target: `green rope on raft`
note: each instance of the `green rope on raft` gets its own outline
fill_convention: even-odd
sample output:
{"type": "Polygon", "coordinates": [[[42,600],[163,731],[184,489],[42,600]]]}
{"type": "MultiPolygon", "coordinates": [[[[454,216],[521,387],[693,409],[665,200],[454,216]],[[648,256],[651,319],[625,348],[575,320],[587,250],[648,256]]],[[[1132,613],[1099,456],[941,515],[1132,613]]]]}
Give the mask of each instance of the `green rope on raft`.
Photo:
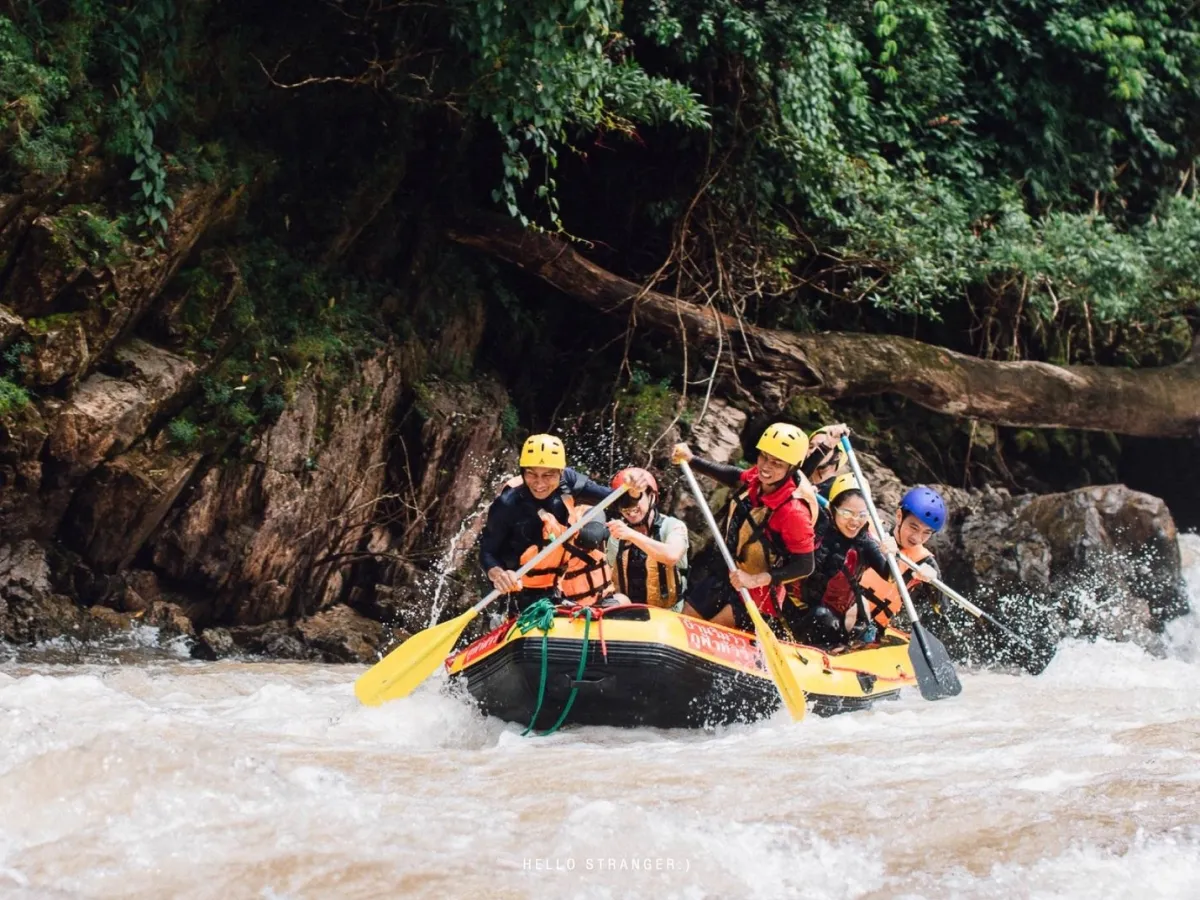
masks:
{"type": "MultiPolygon", "coordinates": [[[[556,610],[555,606],[548,598],[542,598],[531,605],[519,615],[515,625],[523,635],[536,629],[543,631],[541,669],[536,707],[530,722],[521,736],[529,735],[533,730],[543,704],[548,672],[548,632],[552,628],[556,610]]],[[[575,681],[581,680],[586,667],[592,610],[584,607],[585,625],[580,659],[575,681]]],[[[533,733],[539,736],[547,736],[556,732],[566,720],[576,698],[578,691],[577,687],[572,689],[571,693],[558,720],[546,731],[533,733]]]]}

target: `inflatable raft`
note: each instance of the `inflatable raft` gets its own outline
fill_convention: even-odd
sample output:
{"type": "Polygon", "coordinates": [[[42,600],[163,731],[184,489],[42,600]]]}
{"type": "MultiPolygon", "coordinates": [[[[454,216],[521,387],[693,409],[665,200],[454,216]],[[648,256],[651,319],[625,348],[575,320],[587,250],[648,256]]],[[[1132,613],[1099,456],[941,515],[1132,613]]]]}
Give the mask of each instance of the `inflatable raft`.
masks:
{"type": "MultiPolygon", "coordinates": [[[[543,731],[562,723],[629,727],[692,728],[751,721],[770,715],[780,706],[779,694],[763,665],[753,635],[661,609],[636,607],[607,609],[599,619],[589,622],[582,616],[556,615],[545,632],[537,627],[524,633],[512,619],[448,658],[445,665],[452,678],[462,679],[484,713],[521,724],[543,731]]],[[[878,700],[895,697],[901,688],[917,683],[908,655],[908,635],[889,630],[878,643],[837,654],[798,644],[780,643],[814,713],[827,714],[863,708],[878,700]]]]}

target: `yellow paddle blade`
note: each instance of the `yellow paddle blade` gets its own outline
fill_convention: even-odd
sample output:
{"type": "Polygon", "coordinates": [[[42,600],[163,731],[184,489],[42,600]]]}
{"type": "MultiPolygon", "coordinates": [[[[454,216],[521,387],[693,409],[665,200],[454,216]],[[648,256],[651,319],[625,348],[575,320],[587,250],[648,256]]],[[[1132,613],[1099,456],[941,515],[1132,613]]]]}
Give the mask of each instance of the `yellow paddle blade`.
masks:
{"type": "Polygon", "coordinates": [[[355,695],[363,705],[377,706],[387,701],[407,696],[442,664],[454,647],[465,628],[478,614],[478,610],[470,609],[455,618],[428,628],[412,636],[364,674],[354,684],[355,695]]]}
{"type": "Polygon", "coordinates": [[[784,704],[794,721],[800,721],[806,713],[805,695],[786,660],[783,649],[755,604],[747,599],[745,604],[754,624],[756,637],[763,652],[768,670],[779,691],[784,704]]]}

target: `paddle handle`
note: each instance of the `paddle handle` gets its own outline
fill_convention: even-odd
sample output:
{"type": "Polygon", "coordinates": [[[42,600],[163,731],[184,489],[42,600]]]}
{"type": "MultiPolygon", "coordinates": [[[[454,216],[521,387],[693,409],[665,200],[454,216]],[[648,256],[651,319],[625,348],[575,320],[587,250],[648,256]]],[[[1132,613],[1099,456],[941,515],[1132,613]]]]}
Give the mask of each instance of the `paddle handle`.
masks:
{"type": "MultiPolygon", "coordinates": [[[[732,572],[737,570],[737,566],[723,538],[716,521],[687,461],[681,461],[679,464],[704,518],[723,557],[728,568],[732,572]]],[[[751,605],[753,601],[747,589],[739,587],[739,592],[746,604],[751,605]]]]}
{"type": "MultiPolygon", "coordinates": [[[[628,491],[630,485],[625,483],[596,504],[583,516],[517,570],[515,576],[518,580],[545,558],[555,549],[575,535],[583,526],[597,517],[597,515],[628,491]]],[[[495,588],[470,609],[477,614],[499,597],[507,593],[495,588]]]]}
{"type": "MultiPolygon", "coordinates": [[[[1026,639],[971,602],[938,578],[930,578],[929,582],[951,600],[977,618],[983,618],[1015,641],[1033,652],[1038,652],[1036,648],[1026,639]]],[[[899,560],[911,569],[915,569],[917,565],[900,554],[899,560]]]]}
{"type": "MultiPolygon", "coordinates": [[[[864,498],[871,522],[881,541],[887,533],[882,527],[869,488],[847,436],[842,436],[841,443],[864,498]]],[[[895,554],[889,552],[886,556],[892,576],[896,584],[906,610],[915,628],[921,623],[906,586],[895,554]]]]}

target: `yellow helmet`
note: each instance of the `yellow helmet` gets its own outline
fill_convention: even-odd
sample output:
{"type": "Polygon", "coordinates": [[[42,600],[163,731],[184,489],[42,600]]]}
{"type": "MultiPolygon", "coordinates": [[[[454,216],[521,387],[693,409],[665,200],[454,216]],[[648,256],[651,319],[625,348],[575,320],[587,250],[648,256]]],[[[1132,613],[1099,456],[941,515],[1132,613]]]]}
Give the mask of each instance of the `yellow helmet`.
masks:
{"type": "MultiPolygon", "coordinates": [[[[844,449],[839,441],[834,446],[825,465],[831,465],[835,466],[835,473],[840,472],[844,469],[848,462],[848,458],[844,449]]],[[[810,442],[819,435],[829,432],[833,426],[824,426],[813,431],[809,436],[810,442]]]]}
{"type": "Polygon", "coordinates": [[[848,490],[861,490],[854,473],[846,473],[835,478],[829,489],[828,499],[831,505],[832,505],[839,495],[848,490]]]}
{"type": "Polygon", "coordinates": [[[531,436],[525,441],[520,455],[519,464],[520,468],[541,467],[556,469],[566,469],[566,457],[563,443],[558,437],[546,434],[536,434],[531,436]]]}
{"type": "Polygon", "coordinates": [[[757,449],[776,457],[782,460],[791,466],[799,465],[806,456],[808,447],[808,438],[800,428],[786,423],[774,423],[766,429],[756,445],[757,449]]]}

